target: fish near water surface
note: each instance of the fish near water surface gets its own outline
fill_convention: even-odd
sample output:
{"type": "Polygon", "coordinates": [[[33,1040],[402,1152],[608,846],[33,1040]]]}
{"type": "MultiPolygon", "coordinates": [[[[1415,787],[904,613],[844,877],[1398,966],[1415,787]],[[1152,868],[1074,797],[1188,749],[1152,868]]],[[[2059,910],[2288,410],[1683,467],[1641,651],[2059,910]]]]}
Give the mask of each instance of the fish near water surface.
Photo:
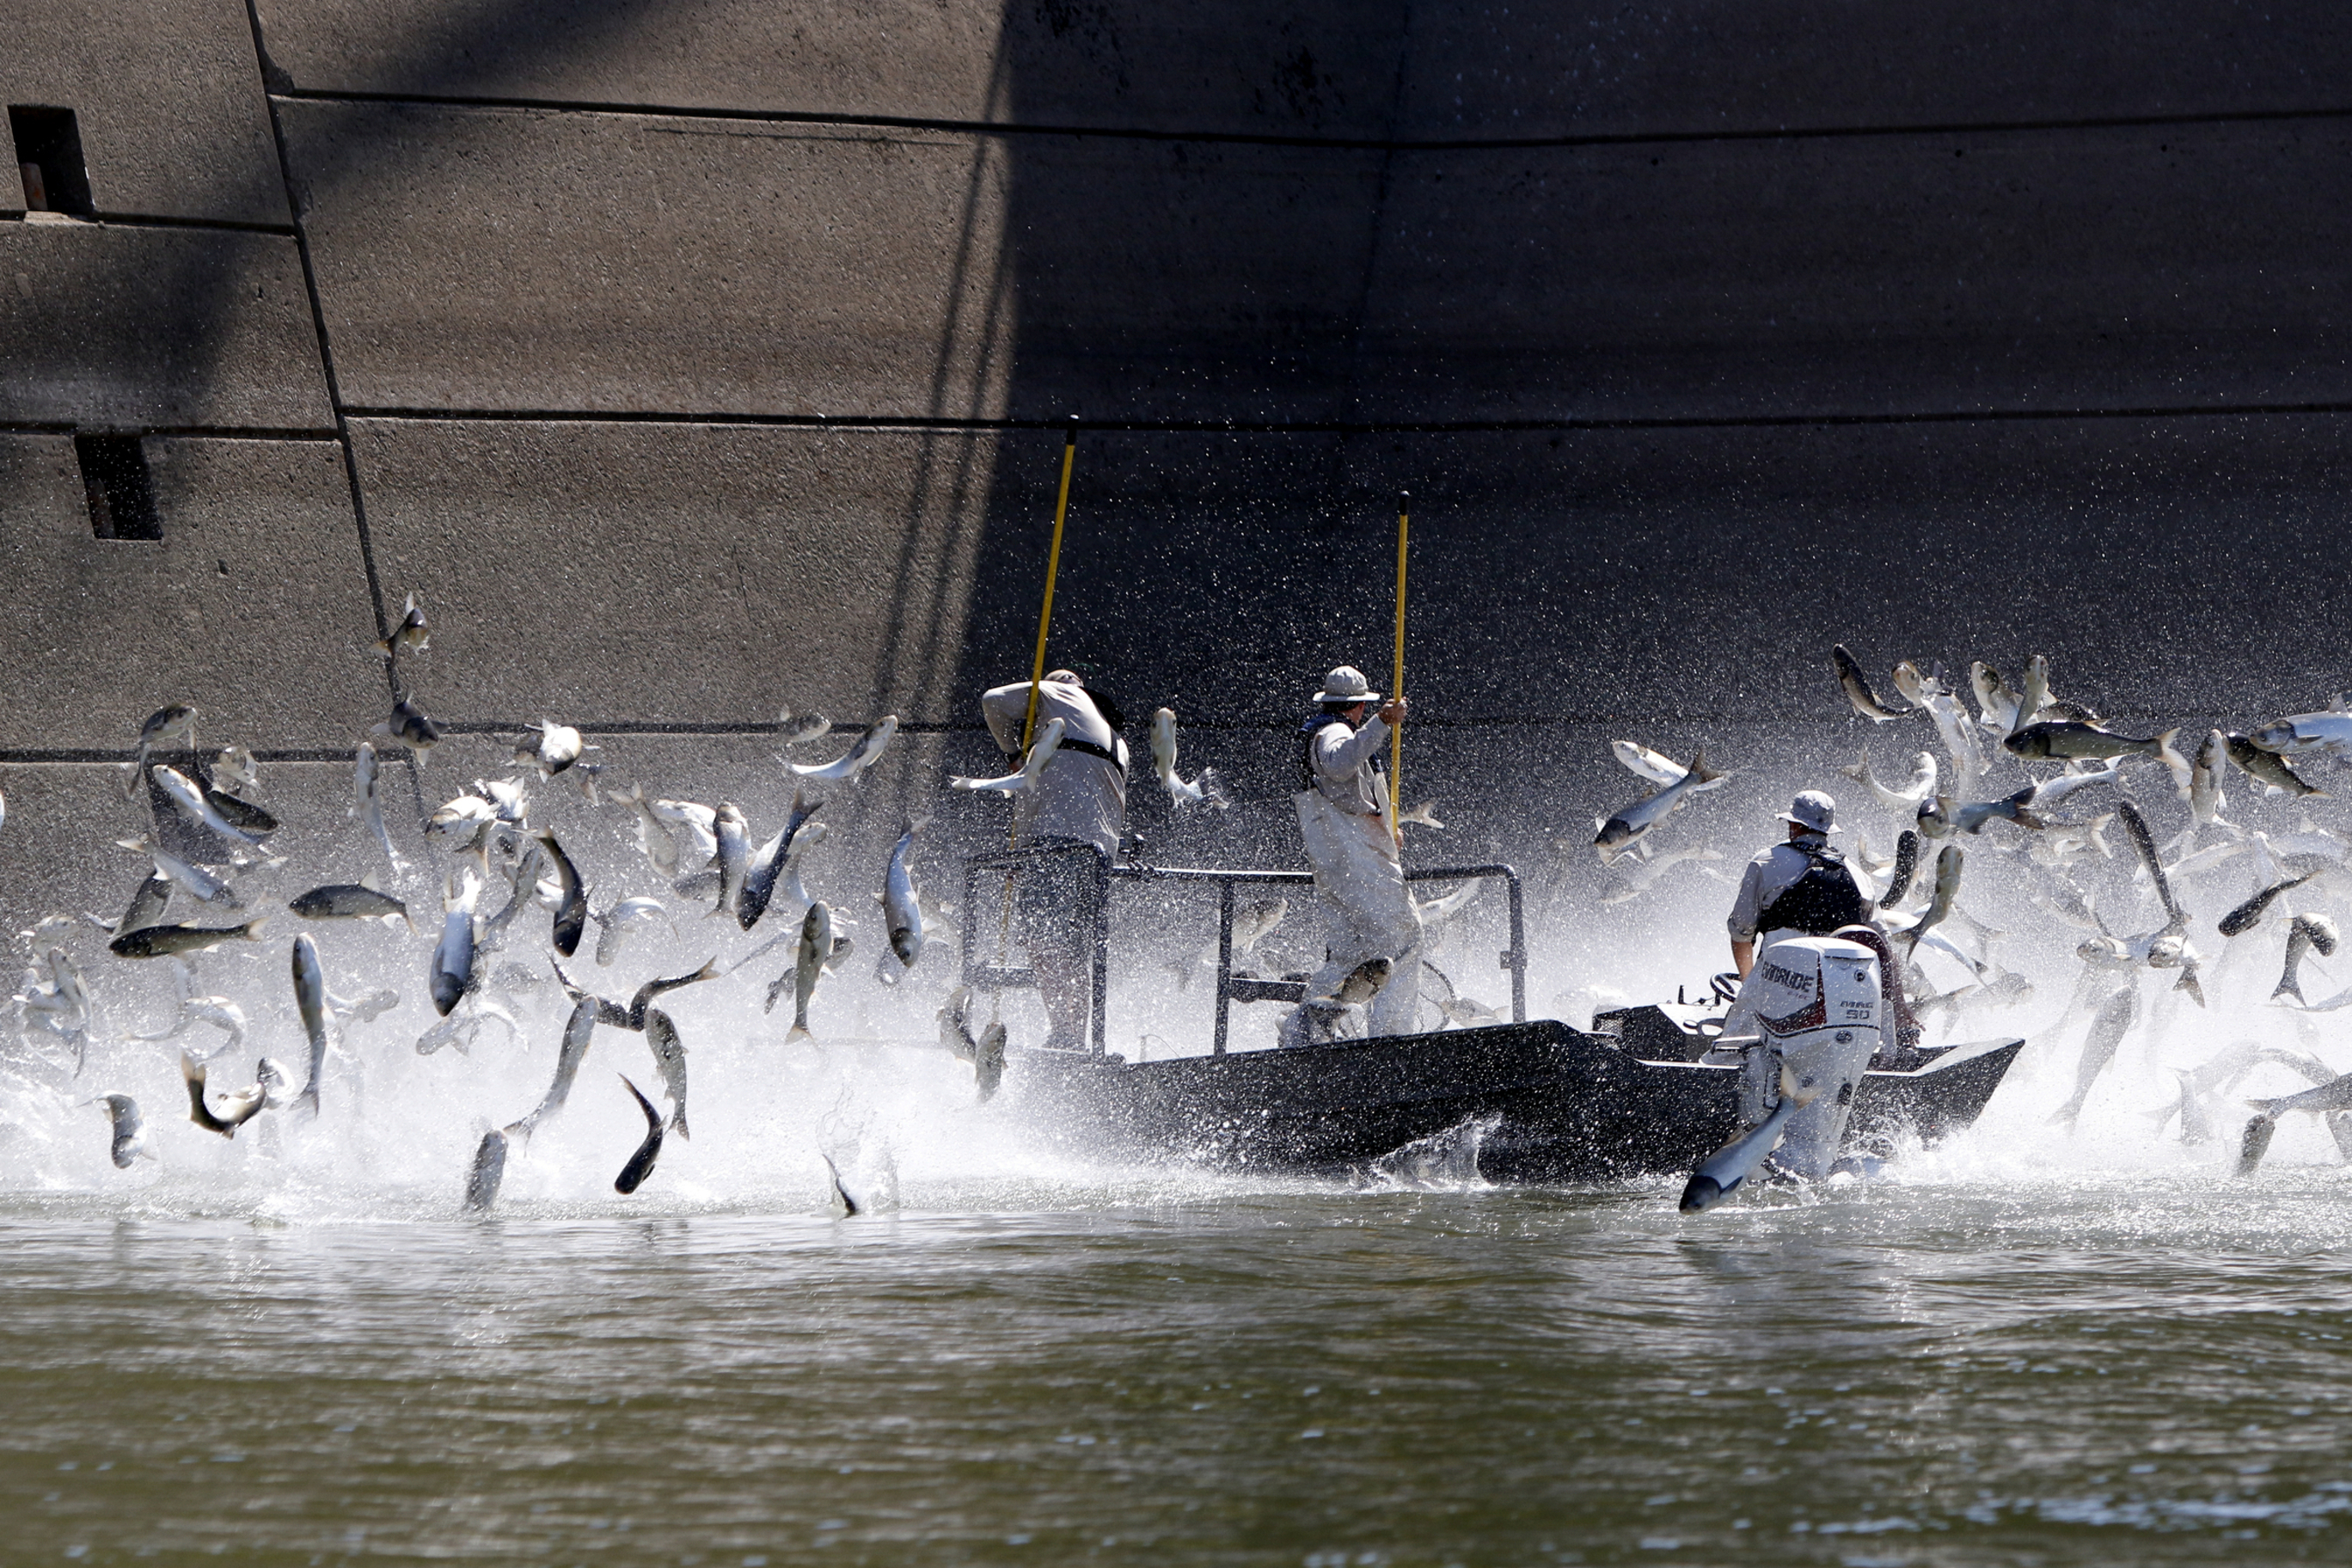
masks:
{"type": "Polygon", "coordinates": [[[620,1079],[647,1120],[647,1132],[644,1141],[631,1156],[614,1181],[614,1191],[625,1195],[632,1194],[638,1189],[653,1172],[662,1147],[664,1133],[662,1119],[651,1102],[625,1074],[620,1079]]]}
{"type": "Polygon", "coordinates": [[[1679,1203],[1680,1213],[1702,1213],[1738,1188],[1764,1162],[1778,1146],[1788,1121],[1817,1098],[1826,1084],[1801,1085],[1794,1068],[1784,1061],[1780,1070],[1779,1103],[1759,1126],[1739,1135],[1701,1163],[1687,1183],[1679,1203]]]}
{"type": "Polygon", "coordinates": [[[129,1169],[142,1154],[153,1159],[145,1143],[145,1126],[135,1100],[125,1094],[109,1093],[99,1097],[109,1111],[111,1130],[110,1153],[112,1163],[119,1169],[129,1169]]]}

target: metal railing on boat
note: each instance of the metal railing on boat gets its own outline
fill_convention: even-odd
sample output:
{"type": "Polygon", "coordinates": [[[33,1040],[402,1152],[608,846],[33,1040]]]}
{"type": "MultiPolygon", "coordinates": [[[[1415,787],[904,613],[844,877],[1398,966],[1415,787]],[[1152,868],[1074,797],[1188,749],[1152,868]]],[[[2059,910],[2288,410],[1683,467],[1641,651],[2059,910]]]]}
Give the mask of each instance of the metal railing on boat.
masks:
{"type": "MultiPolygon", "coordinates": [[[[1010,875],[1057,857],[1083,858],[1090,884],[1094,934],[1090,993],[1090,1048],[1097,1054],[1106,1049],[1109,935],[1109,890],[1112,883],[1215,883],[1219,888],[1218,948],[1213,1055],[1226,1054],[1230,1007],[1234,1002],[1297,1002],[1305,998],[1303,983],[1234,973],[1232,967],[1235,887],[1245,885],[1312,886],[1311,872],[1161,867],[1138,863],[1115,865],[1094,845],[1066,842],[971,858],[966,863],[961,943],[962,982],[979,991],[1036,986],[1034,968],[982,962],[976,949],[982,939],[979,887],[983,874],[992,871],[1010,875]]],[[[1500,967],[1511,975],[1511,1022],[1525,1023],[1527,960],[1522,886],[1517,869],[1504,863],[1420,868],[1405,872],[1407,882],[1504,879],[1507,886],[1509,945],[1498,954],[1500,967]]]]}

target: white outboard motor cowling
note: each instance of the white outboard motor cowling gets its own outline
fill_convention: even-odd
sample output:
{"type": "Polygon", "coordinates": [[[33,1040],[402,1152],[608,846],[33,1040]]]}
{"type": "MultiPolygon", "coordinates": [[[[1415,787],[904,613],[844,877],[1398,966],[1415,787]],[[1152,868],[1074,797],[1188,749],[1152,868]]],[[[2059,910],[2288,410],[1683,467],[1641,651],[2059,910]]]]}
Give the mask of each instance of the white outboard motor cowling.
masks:
{"type": "Polygon", "coordinates": [[[1827,937],[1800,937],[1776,942],[1760,956],[1744,1000],[1751,1005],[1771,1071],[1743,1076],[1768,1096],[1760,1105],[1741,1107],[1752,1126],[1778,1101],[1780,1061],[1790,1068],[1811,1101],[1789,1120],[1774,1159],[1785,1172],[1811,1181],[1826,1177],[1839,1154],[1855,1093],[1880,1039],[1882,1001],[1878,956],[1862,944],[1827,937]]]}

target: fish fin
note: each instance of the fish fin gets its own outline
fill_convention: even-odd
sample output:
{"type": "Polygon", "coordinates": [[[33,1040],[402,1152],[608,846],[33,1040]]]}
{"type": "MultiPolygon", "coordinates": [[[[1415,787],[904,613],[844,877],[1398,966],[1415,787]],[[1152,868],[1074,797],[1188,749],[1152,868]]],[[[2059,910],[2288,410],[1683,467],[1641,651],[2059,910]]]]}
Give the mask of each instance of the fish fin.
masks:
{"type": "Polygon", "coordinates": [[[1706,763],[1703,746],[1696,754],[1688,772],[1696,777],[1700,784],[1709,784],[1728,776],[1726,773],[1709,768],[1706,763]]]}
{"type": "Polygon", "coordinates": [[[257,940],[269,917],[262,916],[255,919],[237,928],[245,941],[257,940]]]}
{"type": "Polygon", "coordinates": [[[788,1044],[796,1040],[813,1040],[813,1035],[811,1031],[798,1025],[794,1025],[788,1032],[786,1038],[788,1044]]]}
{"type": "Polygon", "coordinates": [[[2047,825],[2044,819],[2021,805],[2017,809],[2013,819],[2020,827],[2033,830],[2043,829],[2047,825]]]}

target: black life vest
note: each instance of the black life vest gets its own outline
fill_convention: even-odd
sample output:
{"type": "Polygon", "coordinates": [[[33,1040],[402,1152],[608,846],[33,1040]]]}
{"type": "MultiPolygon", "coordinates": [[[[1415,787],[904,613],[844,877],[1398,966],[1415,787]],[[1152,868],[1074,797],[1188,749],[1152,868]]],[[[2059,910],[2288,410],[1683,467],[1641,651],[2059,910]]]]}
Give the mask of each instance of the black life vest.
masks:
{"type": "Polygon", "coordinates": [[[1828,936],[1841,928],[1865,921],[1868,907],[1852,873],[1838,852],[1824,845],[1815,846],[1791,840],[1790,845],[1806,857],[1809,863],[1805,871],[1757,916],[1759,931],[1788,930],[1808,936],[1828,936]]]}

